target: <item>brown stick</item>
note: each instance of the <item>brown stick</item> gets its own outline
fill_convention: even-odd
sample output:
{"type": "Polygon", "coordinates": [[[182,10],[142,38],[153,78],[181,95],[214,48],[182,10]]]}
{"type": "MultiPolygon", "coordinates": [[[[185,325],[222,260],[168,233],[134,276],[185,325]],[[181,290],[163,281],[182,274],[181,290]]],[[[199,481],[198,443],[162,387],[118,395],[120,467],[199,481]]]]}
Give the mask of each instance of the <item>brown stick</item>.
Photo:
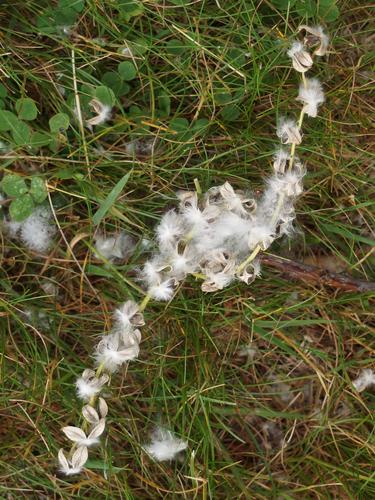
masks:
{"type": "Polygon", "coordinates": [[[356,279],[348,275],[335,273],[313,266],[298,262],[293,261],[268,254],[262,254],[261,258],[261,262],[267,266],[277,269],[290,278],[304,281],[308,283],[327,286],[346,291],[357,291],[362,292],[371,291],[375,291],[375,282],[369,282],[356,279]]]}

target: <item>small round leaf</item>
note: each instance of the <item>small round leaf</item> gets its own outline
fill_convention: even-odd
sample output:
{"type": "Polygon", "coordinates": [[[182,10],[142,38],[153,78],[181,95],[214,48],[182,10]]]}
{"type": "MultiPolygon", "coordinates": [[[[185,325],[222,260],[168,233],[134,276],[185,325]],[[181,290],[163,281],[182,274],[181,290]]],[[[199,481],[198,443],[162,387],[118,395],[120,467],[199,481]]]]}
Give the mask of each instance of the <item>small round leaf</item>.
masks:
{"type": "Polygon", "coordinates": [[[137,70],[133,63],[130,61],[122,61],[118,66],[118,72],[123,80],[128,81],[130,81],[136,78],[137,74],[137,70]]]}
{"type": "Polygon", "coordinates": [[[34,203],[32,198],[30,194],[26,193],[12,201],[9,207],[9,212],[12,219],[17,222],[21,222],[31,215],[34,209],[34,203]]]}
{"type": "Polygon", "coordinates": [[[16,101],[16,105],[15,105],[18,116],[21,119],[30,121],[34,120],[37,116],[38,112],[35,102],[30,98],[21,98],[16,101]]]}
{"type": "Polygon", "coordinates": [[[49,123],[50,129],[52,133],[56,133],[64,131],[69,127],[70,120],[68,115],[64,113],[57,113],[57,114],[51,117],[49,121],[49,123]]]}
{"type": "Polygon", "coordinates": [[[12,136],[13,139],[16,144],[20,146],[25,145],[29,145],[30,143],[31,130],[29,126],[25,123],[19,120],[16,122],[14,127],[11,132],[12,136]]]}
{"type": "Polygon", "coordinates": [[[47,190],[44,182],[42,178],[38,177],[33,177],[31,181],[31,186],[29,192],[33,199],[36,203],[42,203],[47,197],[47,190]]]}
{"type": "Polygon", "coordinates": [[[23,177],[15,174],[6,174],[3,178],[1,182],[1,188],[8,196],[17,197],[24,194],[28,192],[28,188],[25,181],[23,177]]]}
{"type": "Polygon", "coordinates": [[[240,109],[234,104],[229,104],[222,109],[220,115],[223,120],[229,122],[233,122],[237,120],[241,113],[240,109]]]}
{"type": "Polygon", "coordinates": [[[108,87],[103,85],[104,86],[98,86],[95,90],[95,97],[103,104],[107,106],[113,106],[115,101],[115,97],[114,93],[112,89],[108,87]]]}
{"type": "Polygon", "coordinates": [[[0,98],[5,98],[7,95],[7,91],[6,87],[2,84],[0,82],[0,98]]]}
{"type": "Polygon", "coordinates": [[[15,114],[9,111],[1,109],[0,112],[0,132],[3,132],[12,130],[19,121],[19,120],[15,114]]]}
{"type": "Polygon", "coordinates": [[[37,148],[48,145],[51,141],[52,139],[50,135],[46,133],[42,132],[36,132],[32,134],[30,141],[30,146],[37,148]]]}

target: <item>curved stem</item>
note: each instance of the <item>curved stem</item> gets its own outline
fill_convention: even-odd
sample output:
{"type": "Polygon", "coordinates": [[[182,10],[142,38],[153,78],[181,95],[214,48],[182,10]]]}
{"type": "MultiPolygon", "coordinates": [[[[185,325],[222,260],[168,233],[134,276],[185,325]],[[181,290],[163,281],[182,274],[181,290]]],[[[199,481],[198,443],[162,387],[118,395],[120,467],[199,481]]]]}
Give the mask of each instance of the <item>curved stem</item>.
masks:
{"type": "MultiPolygon", "coordinates": [[[[261,246],[257,245],[253,250],[249,256],[237,267],[236,274],[241,272],[254,260],[261,250],[261,246]]],[[[277,205],[272,217],[271,221],[271,225],[275,224],[278,218],[280,208],[281,208],[284,198],[283,192],[279,197],[277,205]]],[[[290,156],[288,166],[288,171],[291,171],[295,160],[296,147],[296,143],[292,143],[290,151],[290,156]]],[[[305,113],[302,107],[297,123],[300,130],[303,123],[305,113]]],[[[305,75],[302,72],[302,83],[306,89],[307,84],[305,75]]]]}

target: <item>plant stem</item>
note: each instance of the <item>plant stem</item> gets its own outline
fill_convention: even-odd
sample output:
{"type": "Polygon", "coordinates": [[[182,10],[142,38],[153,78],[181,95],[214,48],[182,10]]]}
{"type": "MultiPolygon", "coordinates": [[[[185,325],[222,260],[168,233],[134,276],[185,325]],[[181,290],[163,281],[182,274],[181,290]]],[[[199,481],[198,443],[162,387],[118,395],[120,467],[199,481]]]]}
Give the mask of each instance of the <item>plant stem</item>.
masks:
{"type": "MultiPolygon", "coordinates": [[[[236,274],[241,272],[255,259],[261,250],[261,246],[258,244],[253,250],[249,256],[237,267],[236,274]]],[[[271,225],[275,224],[277,220],[279,212],[283,202],[284,194],[281,194],[278,200],[278,202],[271,221],[271,225]]],[[[295,160],[296,144],[292,143],[290,151],[290,156],[288,166],[288,171],[291,171],[295,160]]],[[[305,113],[302,107],[297,123],[300,130],[303,123],[305,113]]],[[[305,89],[307,84],[305,75],[302,72],[302,81],[305,89]]]]}

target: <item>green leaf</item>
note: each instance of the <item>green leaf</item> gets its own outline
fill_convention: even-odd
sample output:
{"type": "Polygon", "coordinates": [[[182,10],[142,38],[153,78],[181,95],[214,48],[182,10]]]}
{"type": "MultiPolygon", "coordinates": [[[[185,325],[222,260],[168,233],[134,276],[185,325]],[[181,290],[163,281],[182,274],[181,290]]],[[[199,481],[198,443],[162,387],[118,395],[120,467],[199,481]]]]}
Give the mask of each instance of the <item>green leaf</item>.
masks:
{"type": "Polygon", "coordinates": [[[76,173],[76,169],[66,167],[68,168],[63,168],[54,173],[54,177],[58,178],[59,179],[65,179],[63,180],[69,179],[80,178],[78,177],[83,175],[77,171],[76,173]]]}
{"type": "Polygon", "coordinates": [[[0,132],[10,131],[14,129],[17,125],[19,122],[19,120],[15,114],[9,111],[5,110],[0,110],[0,132]]]}
{"type": "Polygon", "coordinates": [[[116,184],[107,197],[103,202],[97,211],[94,215],[92,219],[94,225],[98,225],[106,214],[110,209],[115,202],[117,198],[127,183],[130,176],[132,172],[130,171],[122,177],[118,183],[116,184]]]}
{"type": "Polygon", "coordinates": [[[293,7],[296,2],[296,0],[272,0],[271,3],[276,7],[281,10],[284,11],[286,11],[292,7],[293,7]]]}
{"type": "Polygon", "coordinates": [[[27,193],[19,197],[12,201],[9,207],[9,211],[11,218],[15,221],[20,222],[24,220],[31,215],[34,209],[34,203],[31,195],[27,193]]]}
{"type": "Polygon", "coordinates": [[[56,32],[56,24],[54,19],[53,18],[53,10],[50,8],[44,11],[42,15],[41,15],[36,18],[36,25],[38,29],[39,32],[45,34],[50,34],[56,32]]]}
{"type": "Polygon", "coordinates": [[[240,67],[246,64],[246,59],[245,52],[242,50],[238,48],[230,48],[227,53],[227,57],[226,57],[230,62],[231,64],[235,66],[240,67]]]}
{"type": "Polygon", "coordinates": [[[226,106],[221,110],[220,115],[223,120],[228,122],[232,122],[236,121],[239,117],[241,113],[241,112],[238,106],[234,104],[231,104],[226,106]]]}
{"type": "Polygon", "coordinates": [[[24,178],[18,175],[14,174],[6,174],[3,178],[1,182],[1,188],[8,196],[17,197],[24,194],[28,192],[28,188],[24,178]]]}
{"type": "Polygon", "coordinates": [[[117,72],[106,72],[103,76],[101,82],[106,86],[110,88],[114,92],[115,96],[120,97],[129,93],[131,87],[125,82],[123,80],[117,72]]]}
{"type": "Polygon", "coordinates": [[[54,13],[54,20],[55,26],[57,26],[63,28],[74,25],[76,21],[78,12],[74,9],[69,7],[65,7],[63,8],[54,10],[53,15],[54,13]]]}
{"type": "Polygon", "coordinates": [[[13,139],[16,144],[20,146],[25,145],[30,145],[31,130],[29,126],[25,123],[21,121],[18,121],[15,125],[11,132],[13,139]]]}
{"type": "Polygon", "coordinates": [[[170,121],[169,128],[173,131],[178,133],[185,132],[189,127],[189,123],[187,119],[185,118],[175,118],[170,121]]]}
{"type": "Polygon", "coordinates": [[[6,87],[2,84],[0,82],[0,98],[4,98],[6,97],[8,92],[7,91],[6,87]]]}
{"type": "MultiPolygon", "coordinates": [[[[114,473],[124,470],[124,468],[117,467],[106,463],[101,460],[95,459],[89,459],[85,464],[85,468],[90,469],[95,469],[99,470],[110,471],[114,473]]],[[[108,277],[112,278],[113,275],[108,273],[107,276],[108,277]]]]}
{"type": "Polygon", "coordinates": [[[160,110],[162,111],[164,116],[169,116],[171,108],[171,102],[170,98],[167,94],[163,93],[158,96],[158,102],[160,110]]]}
{"type": "Polygon", "coordinates": [[[190,0],[170,0],[171,3],[177,6],[184,6],[188,4],[189,2],[190,4],[190,0]]]}
{"type": "Polygon", "coordinates": [[[176,55],[180,55],[184,53],[187,49],[187,46],[182,42],[178,39],[170,39],[166,44],[166,50],[171,54],[176,55]]]}
{"type": "Polygon", "coordinates": [[[329,22],[334,21],[339,17],[340,13],[335,0],[320,0],[317,13],[319,17],[323,18],[326,22],[329,22]]]}
{"type": "Polygon", "coordinates": [[[31,135],[30,142],[30,146],[33,147],[37,148],[48,145],[51,141],[52,140],[51,136],[46,133],[42,132],[36,132],[31,135]]]}
{"type": "Polygon", "coordinates": [[[112,89],[115,95],[119,96],[123,84],[123,80],[122,79],[118,73],[113,71],[108,71],[103,74],[101,81],[104,85],[112,89]]]}
{"type": "Polygon", "coordinates": [[[37,116],[38,112],[35,102],[30,98],[21,98],[16,101],[15,107],[18,114],[18,117],[21,119],[30,121],[34,120],[37,116]]]}
{"type": "Polygon", "coordinates": [[[317,5],[315,0],[302,0],[304,1],[299,1],[296,5],[296,11],[302,16],[308,17],[312,17],[316,15],[317,11],[317,5]]]}
{"type": "Polygon", "coordinates": [[[58,8],[62,9],[69,8],[74,10],[77,12],[82,12],[84,8],[85,2],[84,0],[60,0],[58,4],[58,8]]]}
{"type": "Polygon", "coordinates": [[[36,203],[42,203],[47,197],[47,190],[44,182],[42,178],[40,177],[33,177],[31,181],[31,186],[29,192],[33,199],[36,203]]]}
{"type": "MultiPolygon", "coordinates": [[[[127,41],[127,45],[131,52],[134,56],[140,56],[145,54],[149,49],[150,42],[145,39],[139,37],[131,41],[127,41]]],[[[123,51],[123,47],[119,52],[123,51]]]]}
{"type": "Polygon", "coordinates": [[[123,80],[127,81],[131,81],[137,77],[137,70],[133,63],[130,61],[122,61],[118,66],[118,72],[123,80]]]}
{"type": "Polygon", "coordinates": [[[209,125],[209,120],[206,118],[200,118],[198,119],[192,123],[192,131],[197,134],[203,134],[209,125]]]}
{"type": "Polygon", "coordinates": [[[213,94],[215,104],[218,105],[224,105],[229,103],[232,99],[232,95],[230,91],[224,88],[216,88],[214,91],[214,96],[213,94]]]}
{"type": "Polygon", "coordinates": [[[52,133],[57,133],[65,131],[69,126],[70,122],[69,116],[67,114],[63,113],[57,113],[56,115],[52,116],[49,120],[49,126],[52,133]]]}
{"type": "Polygon", "coordinates": [[[139,2],[135,0],[118,0],[116,6],[117,10],[119,11],[120,17],[126,21],[129,21],[133,17],[143,14],[144,9],[143,5],[139,2]]]}
{"type": "Polygon", "coordinates": [[[113,90],[106,86],[97,86],[95,90],[95,97],[103,104],[107,106],[111,106],[111,108],[114,104],[116,99],[113,90]]]}

